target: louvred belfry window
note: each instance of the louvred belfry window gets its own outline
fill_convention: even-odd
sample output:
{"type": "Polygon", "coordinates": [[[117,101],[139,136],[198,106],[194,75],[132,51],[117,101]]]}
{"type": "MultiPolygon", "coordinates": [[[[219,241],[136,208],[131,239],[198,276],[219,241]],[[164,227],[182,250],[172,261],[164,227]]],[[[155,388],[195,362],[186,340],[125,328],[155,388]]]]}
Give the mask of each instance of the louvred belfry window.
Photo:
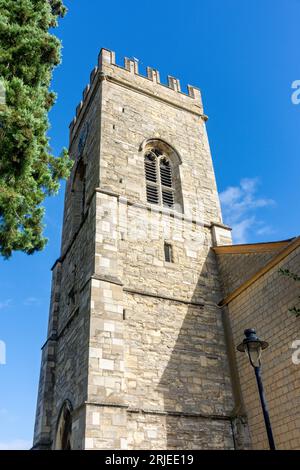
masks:
{"type": "Polygon", "coordinates": [[[150,149],[145,155],[145,165],[146,187],[147,202],[154,204],[159,204],[170,208],[174,208],[174,188],[171,161],[158,149],[150,149]]]}
{"type": "Polygon", "coordinates": [[[147,201],[154,204],[159,204],[159,189],[158,185],[157,164],[157,155],[151,152],[148,152],[145,157],[145,165],[146,185],[147,201]]]}
{"type": "Polygon", "coordinates": [[[173,208],[174,204],[174,192],[172,178],[172,169],[169,160],[166,158],[162,158],[160,161],[160,178],[161,186],[162,202],[163,206],[173,208]]]}

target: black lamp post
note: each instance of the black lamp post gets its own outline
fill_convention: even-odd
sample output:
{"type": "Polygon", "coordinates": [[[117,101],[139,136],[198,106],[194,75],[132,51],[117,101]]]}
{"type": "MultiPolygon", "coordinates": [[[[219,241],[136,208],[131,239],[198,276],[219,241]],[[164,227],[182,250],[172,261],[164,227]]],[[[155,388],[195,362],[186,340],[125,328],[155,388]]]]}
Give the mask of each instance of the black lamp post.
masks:
{"type": "Polygon", "coordinates": [[[247,329],[244,331],[245,337],[242,343],[237,346],[237,350],[241,352],[246,352],[251,365],[254,369],[261,403],[265,424],[269,443],[270,450],[275,450],[275,445],[270,421],[269,414],[265,397],[264,392],[261,375],[261,362],[260,360],[262,351],[268,347],[268,343],[259,339],[256,334],[256,331],[253,329],[247,329]]]}

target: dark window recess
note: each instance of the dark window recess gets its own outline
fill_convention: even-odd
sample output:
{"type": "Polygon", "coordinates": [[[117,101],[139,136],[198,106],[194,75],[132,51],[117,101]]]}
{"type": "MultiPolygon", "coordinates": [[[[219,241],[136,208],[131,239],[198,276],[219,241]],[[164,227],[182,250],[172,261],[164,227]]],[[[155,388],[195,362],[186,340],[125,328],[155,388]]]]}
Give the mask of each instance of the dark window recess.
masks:
{"type": "Polygon", "coordinates": [[[161,150],[157,149],[153,149],[152,152],[156,154],[155,155],[159,157],[159,156],[163,155],[162,154],[161,150]]]}
{"type": "Polygon", "coordinates": [[[70,412],[69,411],[64,413],[65,415],[64,417],[65,421],[61,439],[61,449],[64,450],[71,450],[71,438],[72,424],[72,420],[70,412]]]}
{"type": "Polygon", "coordinates": [[[123,320],[126,320],[126,311],[127,310],[123,309],[123,320]]]}
{"type": "Polygon", "coordinates": [[[165,261],[168,262],[173,263],[173,254],[172,245],[168,243],[164,243],[164,249],[165,261]]]}
{"type": "Polygon", "coordinates": [[[158,188],[149,184],[147,184],[146,187],[147,198],[147,202],[155,204],[157,204],[159,203],[159,199],[158,188]]]}

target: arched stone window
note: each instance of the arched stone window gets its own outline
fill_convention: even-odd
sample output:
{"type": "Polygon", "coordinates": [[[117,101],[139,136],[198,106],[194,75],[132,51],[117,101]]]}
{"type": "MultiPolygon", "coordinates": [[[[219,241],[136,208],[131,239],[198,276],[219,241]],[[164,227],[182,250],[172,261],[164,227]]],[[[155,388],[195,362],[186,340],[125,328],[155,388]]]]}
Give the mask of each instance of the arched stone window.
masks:
{"type": "Polygon", "coordinates": [[[66,400],[63,404],[58,417],[57,428],[55,442],[55,450],[71,450],[72,448],[72,406],[69,400],[66,400]]]}
{"type": "Polygon", "coordinates": [[[183,203],[181,187],[179,167],[181,160],[176,151],[167,143],[159,139],[151,139],[142,146],[144,153],[144,159],[146,186],[146,198],[149,203],[163,206],[175,210],[179,212],[183,212],[183,203]]]}

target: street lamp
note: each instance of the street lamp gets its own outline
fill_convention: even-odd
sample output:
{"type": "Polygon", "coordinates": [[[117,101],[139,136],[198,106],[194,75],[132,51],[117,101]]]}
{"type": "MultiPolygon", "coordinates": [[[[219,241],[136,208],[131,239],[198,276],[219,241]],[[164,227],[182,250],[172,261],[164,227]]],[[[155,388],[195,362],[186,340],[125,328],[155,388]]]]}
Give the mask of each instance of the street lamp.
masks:
{"type": "Polygon", "coordinates": [[[270,450],[275,450],[275,446],[269,415],[262,382],[261,373],[261,360],[260,360],[262,351],[268,347],[268,343],[259,339],[254,329],[247,329],[244,331],[245,337],[242,343],[237,346],[237,350],[241,352],[246,352],[248,358],[251,364],[254,369],[259,393],[260,400],[261,404],[268,438],[270,450]]]}

